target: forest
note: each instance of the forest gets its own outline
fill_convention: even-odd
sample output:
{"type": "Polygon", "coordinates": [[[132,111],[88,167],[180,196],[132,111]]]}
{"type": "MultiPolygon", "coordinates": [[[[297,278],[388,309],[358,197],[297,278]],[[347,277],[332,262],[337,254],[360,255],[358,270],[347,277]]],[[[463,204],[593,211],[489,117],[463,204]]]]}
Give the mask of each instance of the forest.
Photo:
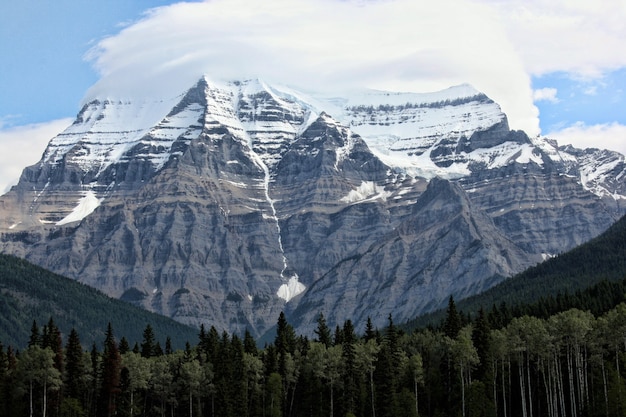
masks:
{"type": "MultiPolygon", "coordinates": [[[[194,346],[187,342],[184,349],[174,350],[168,336],[163,345],[150,325],[146,325],[141,340],[132,344],[123,336],[118,342],[109,323],[103,341],[85,350],[75,329],[64,339],[52,318],[41,328],[33,321],[28,346],[20,351],[0,345],[0,416],[185,416],[255,416],[264,417],[297,416],[353,416],[376,417],[399,416],[502,416],[507,417],[626,416],[626,304],[621,302],[599,313],[572,308],[541,318],[541,314],[514,316],[514,311],[502,306],[479,312],[473,317],[458,311],[452,296],[440,326],[404,331],[389,316],[385,329],[374,329],[371,320],[356,325],[349,320],[331,330],[320,313],[313,337],[298,336],[282,312],[278,318],[275,339],[261,348],[247,331],[243,337],[200,327],[194,346]]],[[[579,294],[580,299],[595,297],[604,299],[618,287],[604,285],[579,294]]],[[[537,305],[528,311],[546,312],[537,305]]]]}

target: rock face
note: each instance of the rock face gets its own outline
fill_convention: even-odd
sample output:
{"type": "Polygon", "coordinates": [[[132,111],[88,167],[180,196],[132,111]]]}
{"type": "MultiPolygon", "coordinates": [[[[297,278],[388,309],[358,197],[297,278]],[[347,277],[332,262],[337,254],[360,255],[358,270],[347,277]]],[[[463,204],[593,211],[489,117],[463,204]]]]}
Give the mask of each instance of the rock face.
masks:
{"type": "Polygon", "coordinates": [[[530,138],[522,132],[512,131],[498,105],[467,85],[432,94],[362,93],[343,99],[312,98],[288,89],[269,86],[258,80],[217,84],[203,78],[187,92],[176,98],[140,101],[103,99],[86,104],[71,127],[51,141],[39,163],[25,169],[18,185],[0,199],[0,245],[2,252],[14,254],[115,296],[189,324],[215,325],[219,329],[242,333],[246,328],[258,337],[271,328],[282,309],[301,332],[311,333],[321,311],[332,326],[349,318],[360,323],[368,316],[381,327],[391,313],[397,322],[444,305],[450,294],[459,298],[480,292],[516,272],[598,235],[625,212],[624,157],[614,152],[561,147],[546,138],[530,138]]]}

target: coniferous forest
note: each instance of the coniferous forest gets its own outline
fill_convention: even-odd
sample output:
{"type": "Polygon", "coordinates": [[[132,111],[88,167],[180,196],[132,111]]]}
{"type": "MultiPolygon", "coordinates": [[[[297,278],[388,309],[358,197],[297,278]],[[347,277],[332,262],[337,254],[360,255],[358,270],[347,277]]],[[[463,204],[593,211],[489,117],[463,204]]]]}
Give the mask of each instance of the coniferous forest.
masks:
{"type": "Polygon", "coordinates": [[[348,321],[332,330],[320,313],[314,338],[297,335],[282,313],[278,318],[274,341],[260,349],[248,332],[242,337],[201,327],[195,342],[175,351],[168,336],[163,346],[150,324],[144,328],[142,340],[130,343],[123,337],[118,341],[110,324],[101,343],[85,348],[75,330],[64,338],[52,318],[41,327],[33,321],[28,346],[19,351],[9,346],[0,346],[0,417],[8,416],[265,416],[464,416],[549,417],[572,416],[626,416],[626,303],[619,304],[598,315],[572,307],[544,318],[528,315],[514,317],[509,310],[494,307],[488,312],[481,310],[473,319],[458,310],[450,297],[445,319],[439,326],[404,333],[389,316],[386,328],[376,330],[369,319],[365,324],[348,321]]]}

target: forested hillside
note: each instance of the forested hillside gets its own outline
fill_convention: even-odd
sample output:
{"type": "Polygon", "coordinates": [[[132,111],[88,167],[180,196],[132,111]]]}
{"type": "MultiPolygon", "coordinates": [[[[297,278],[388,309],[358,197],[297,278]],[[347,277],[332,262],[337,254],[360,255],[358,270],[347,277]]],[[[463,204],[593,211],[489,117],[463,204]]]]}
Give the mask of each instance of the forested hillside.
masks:
{"type": "Polygon", "coordinates": [[[196,338],[197,330],[174,321],[124,302],[110,298],[96,290],[64,277],[52,273],[16,257],[0,254],[0,342],[19,348],[26,346],[33,320],[41,326],[53,317],[62,334],[67,335],[73,327],[79,332],[87,345],[95,342],[102,343],[107,322],[112,322],[119,337],[124,336],[131,340],[140,340],[144,326],[149,323],[160,335],[173,337],[176,347],[183,348],[185,341],[192,341],[196,338]]]}
{"type": "MultiPolygon", "coordinates": [[[[494,307],[508,309],[513,316],[526,313],[547,315],[574,306],[590,309],[594,308],[592,304],[583,300],[567,301],[571,298],[580,297],[580,292],[604,281],[608,287],[610,282],[620,282],[626,278],[626,217],[623,217],[598,237],[568,252],[561,254],[523,272],[482,293],[457,302],[458,308],[467,313],[475,314],[481,308],[488,310],[494,307]],[[533,311],[541,308],[545,311],[533,311]]],[[[415,319],[406,325],[409,329],[437,323],[443,318],[445,312],[441,310],[415,319]]],[[[596,304],[613,297],[619,297],[624,294],[615,294],[616,288],[606,288],[601,286],[595,290],[607,292],[602,296],[593,298],[596,304]]],[[[599,305],[595,311],[602,312],[599,305]]],[[[612,303],[609,307],[616,305],[612,303]]]]}

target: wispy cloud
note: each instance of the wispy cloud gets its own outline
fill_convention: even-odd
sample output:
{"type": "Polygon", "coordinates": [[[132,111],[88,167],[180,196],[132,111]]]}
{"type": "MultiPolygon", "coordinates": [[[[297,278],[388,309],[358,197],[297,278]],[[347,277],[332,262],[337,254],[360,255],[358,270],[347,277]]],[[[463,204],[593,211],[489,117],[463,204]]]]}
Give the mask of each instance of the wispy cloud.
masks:
{"type": "Polygon", "coordinates": [[[546,101],[554,103],[560,102],[557,96],[557,88],[543,88],[539,89],[533,91],[533,97],[534,101],[546,101]]]}
{"type": "Polygon", "coordinates": [[[72,119],[60,119],[46,123],[36,124],[0,129],[0,149],[4,150],[0,155],[0,193],[4,193],[8,191],[12,185],[16,185],[23,169],[27,166],[36,163],[43,153],[48,142],[55,136],[67,127],[72,123],[72,119]]]}

